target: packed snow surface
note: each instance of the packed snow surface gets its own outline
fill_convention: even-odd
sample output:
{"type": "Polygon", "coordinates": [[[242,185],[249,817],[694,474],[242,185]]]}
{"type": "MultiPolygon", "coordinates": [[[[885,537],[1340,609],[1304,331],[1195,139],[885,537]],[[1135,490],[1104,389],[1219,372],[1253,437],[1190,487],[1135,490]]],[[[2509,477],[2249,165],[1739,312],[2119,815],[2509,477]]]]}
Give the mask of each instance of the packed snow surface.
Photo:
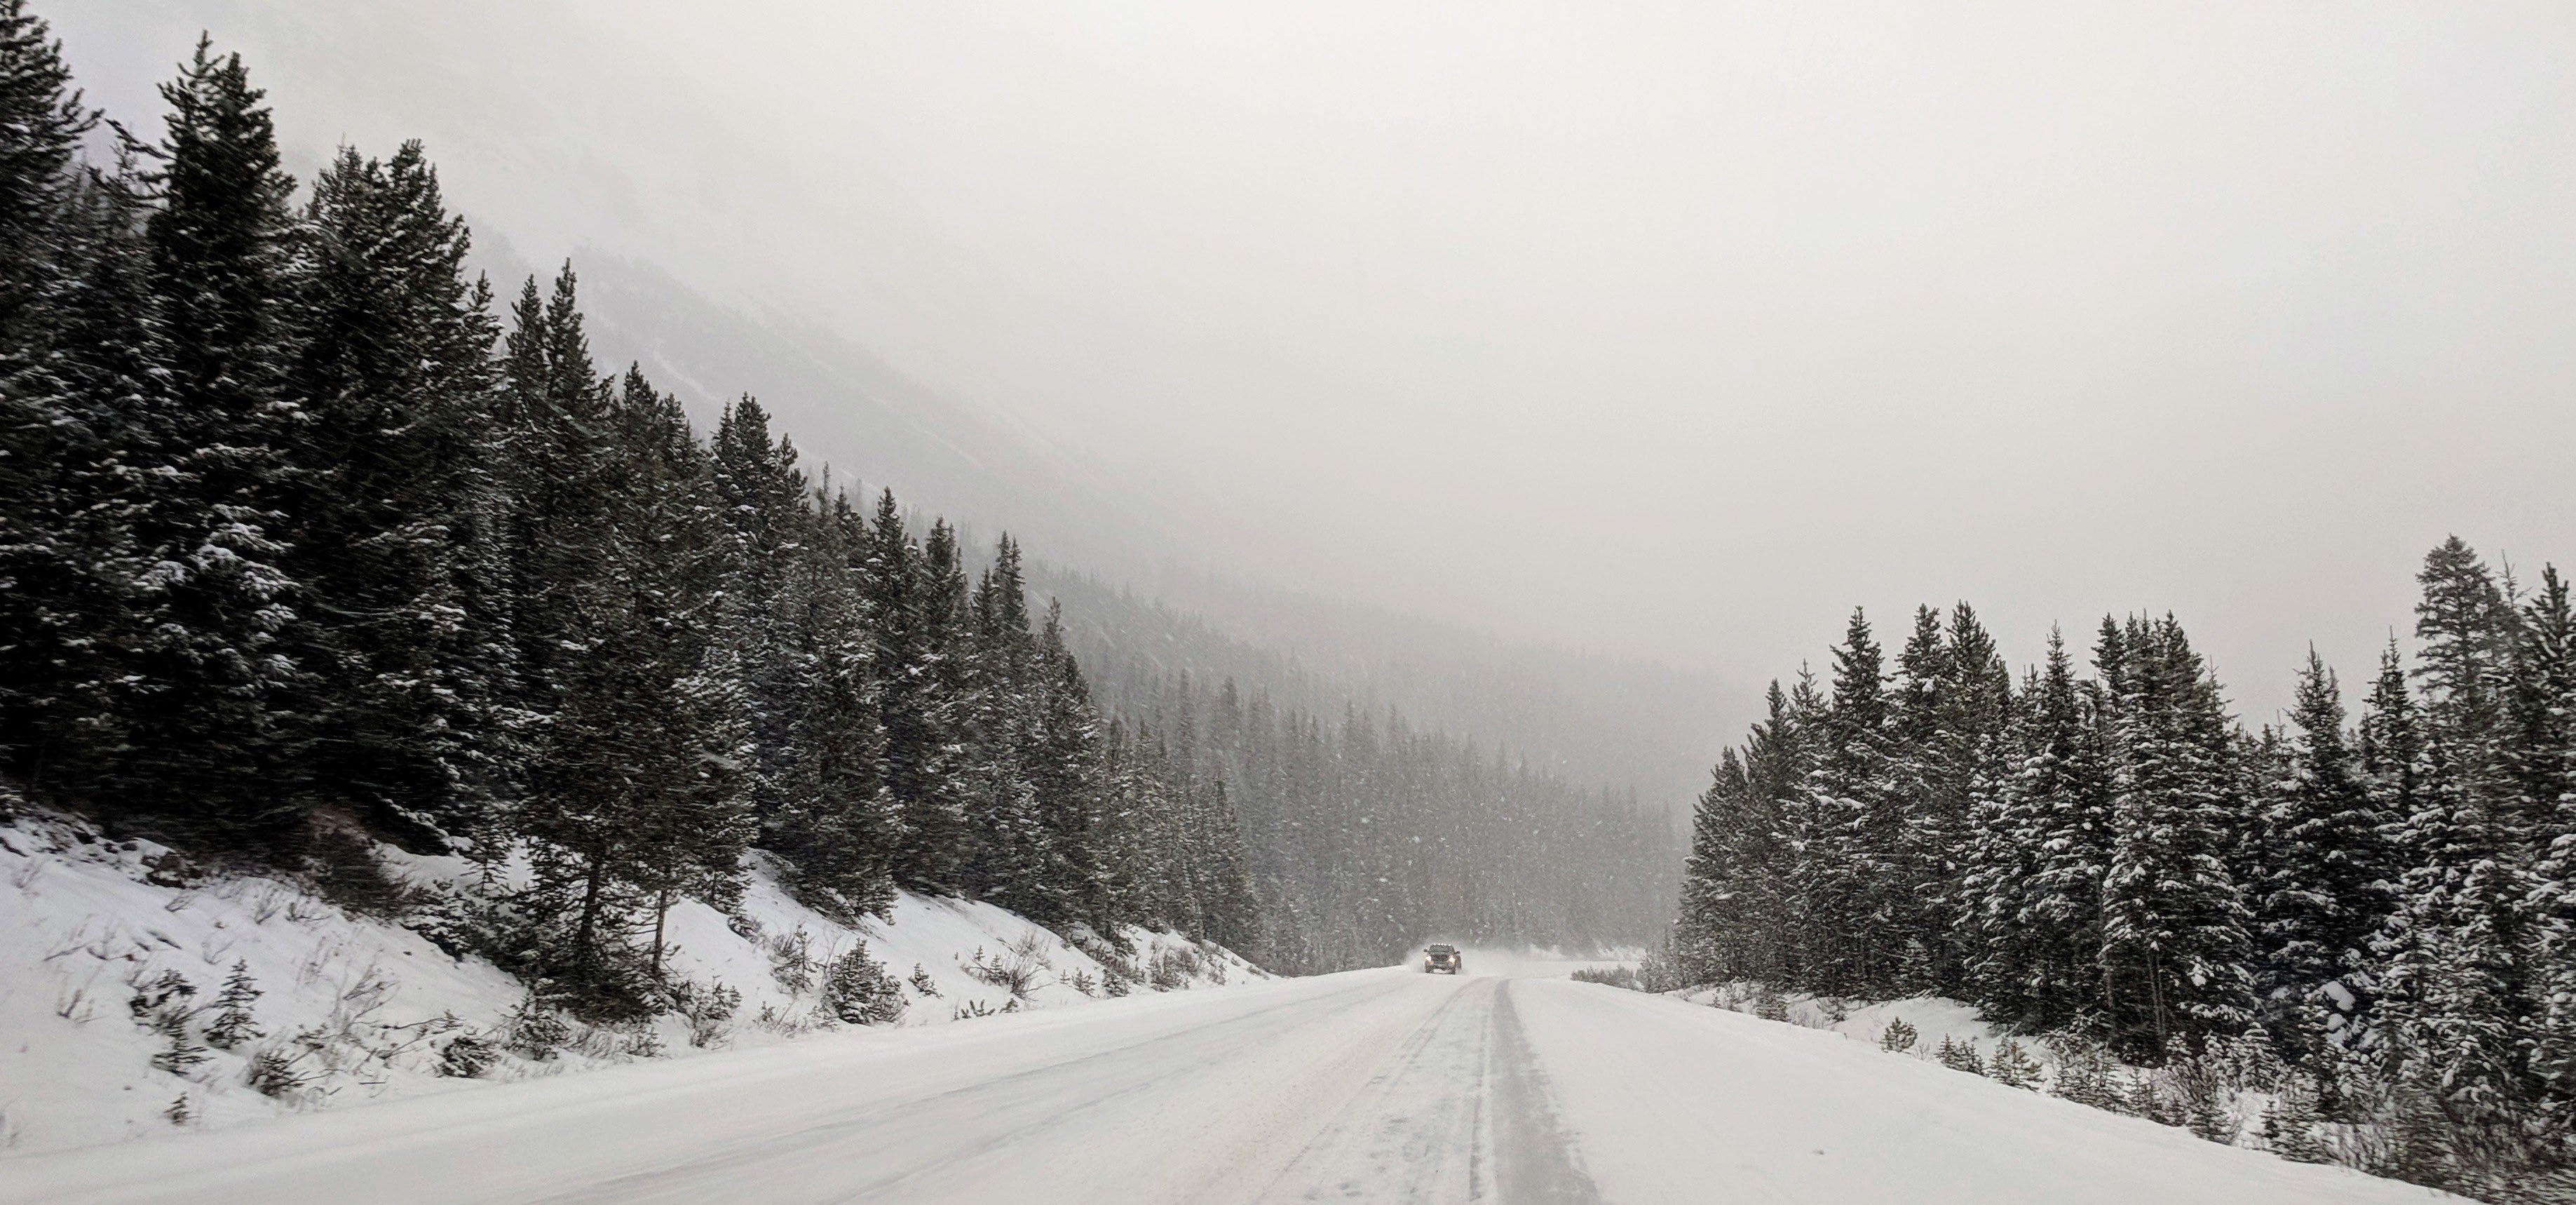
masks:
{"type": "Polygon", "coordinates": [[[2262,1205],[2423,1203],[2437,1194],[2333,1167],[2295,1164],[1880,1051],[1858,1041],[1678,1000],[1554,977],[1510,977],[1511,963],[1470,952],[1467,976],[1423,975],[1417,965],[1151,996],[934,1027],[851,1030],[755,1049],[336,1110],[274,1122],[0,1162],[0,1202],[187,1202],[194,1205],[363,1198],[381,1202],[1166,1202],[1299,1201],[1915,1202],[2262,1205]]]}

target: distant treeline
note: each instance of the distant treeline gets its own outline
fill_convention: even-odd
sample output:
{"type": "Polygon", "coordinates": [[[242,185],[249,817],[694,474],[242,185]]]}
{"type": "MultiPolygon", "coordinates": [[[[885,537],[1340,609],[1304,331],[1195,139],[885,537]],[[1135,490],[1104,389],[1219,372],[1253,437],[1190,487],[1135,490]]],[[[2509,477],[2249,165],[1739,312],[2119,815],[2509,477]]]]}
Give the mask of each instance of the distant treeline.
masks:
{"type": "Polygon", "coordinates": [[[1744,980],[1855,998],[1937,993],[1975,1001],[1997,1022],[2095,1039],[2144,1064],[2256,1033],[2319,1086],[2331,1119],[2390,1134],[2380,1171],[2476,1191],[2564,1182],[2576,1105],[2576,628],[2567,583],[2551,568],[2528,591],[2454,537],[2425,558],[2411,659],[2392,639],[2353,727],[2334,673],[2310,652],[2286,726],[2247,729],[2229,714],[2218,683],[2172,616],[2102,620],[2086,677],[2054,635],[2044,663],[2016,681],[1971,609],[1921,610],[1891,668],[1866,618],[1855,612],[1826,685],[1807,675],[1770,693],[1770,715],[1722,759],[1697,815],[1673,957],[1688,980],[1744,980]]]}
{"type": "Polygon", "coordinates": [[[1670,921],[1678,840],[1669,813],[1628,799],[1585,791],[1470,742],[1413,727],[1401,714],[1347,709],[1338,721],[1274,706],[1263,692],[1246,695],[1229,679],[1210,692],[1185,674],[1162,675],[1115,659],[1100,672],[1121,708],[1151,718],[1163,735],[1171,767],[1194,789],[1221,789],[1243,822],[1254,878],[1265,907],[1261,955],[1268,965],[1307,972],[1385,965],[1429,939],[1592,948],[1651,945],[1670,921]]]}

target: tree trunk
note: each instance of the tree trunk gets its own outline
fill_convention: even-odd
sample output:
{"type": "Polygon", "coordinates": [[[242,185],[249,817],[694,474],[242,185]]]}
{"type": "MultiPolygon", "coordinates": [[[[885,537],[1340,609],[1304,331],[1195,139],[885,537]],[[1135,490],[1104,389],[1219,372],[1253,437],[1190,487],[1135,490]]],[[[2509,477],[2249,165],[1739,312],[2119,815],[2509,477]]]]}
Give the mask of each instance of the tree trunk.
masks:
{"type": "Polygon", "coordinates": [[[651,976],[657,983],[662,980],[662,964],[664,952],[664,936],[668,910],[672,905],[671,892],[666,888],[656,893],[656,915],[651,957],[651,976]]]}
{"type": "Polygon", "coordinates": [[[582,973],[585,989],[593,983],[591,976],[596,964],[595,943],[598,916],[601,908],[605,874],[602,860],[594,856],[588,862],[581,915],[576,930],[574,953],[575,963],[582,973]]]}

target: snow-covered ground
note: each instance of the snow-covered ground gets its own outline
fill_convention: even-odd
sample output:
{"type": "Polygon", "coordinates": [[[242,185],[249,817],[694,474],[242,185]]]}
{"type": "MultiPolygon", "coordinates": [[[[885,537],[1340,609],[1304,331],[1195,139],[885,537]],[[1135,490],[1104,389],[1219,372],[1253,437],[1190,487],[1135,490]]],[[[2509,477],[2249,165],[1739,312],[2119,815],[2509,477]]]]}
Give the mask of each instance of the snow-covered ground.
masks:
{"type": "Polygon", "coordinates": [[[1794,1202],[2367,1205],[2444,1199],[2423,1189],[2202,1141],[2171,1127],[2098,1111],[1814,1031],[1667,997],[1550,978],[1428,976],[1411,966],[1114,1001],[952,1026],[841,1031],[795,1043],[328,1112],[278,1122],[0,1162],[0,1202],[261,1202],[346,1199],[353,1183],[376,1202],[1047,1202],[1422,1201],[1794,1202]]]}
{"type": "MultiPolygon", "coordinates": [[[[818,1002],[823,967],[858,940],[905,985],[903,1028],[1085,1003],[1113,992],[1103,962],[1057,935],[990,904],[902,894],[889,921],[844,927],[790,900],[764,869],[734,916],[688,901],[670,916],[672,973],[699,988],[699,1014],[614,1029],[570,1028],[538,1058],[508,1049],[523,985],[486,961],[452,957],[426,936],[389,920],[354,914],[280,878],[196,873],[148,841],[108,842],[80,823],[25,813],[0,828],[0,1152],[35,1152],[240,1123],[329,1107],[483,1088],[502,1082],[757,1047],[840,1027],[818,1002]],[[244,1010],[252,1025],[228,1049],[210,1038],[224,1011],[217,1001],[238,967],[259,994],[244,1010]],[[479,1075],[460,1078],[449,1048],[463,1035],[495,1048],[479,1075]],[[268,1092],[248,1082],[265,1059],[268,1092]]],[[[1139,995],[1166,988],[1243,984],[1267,977],[1231,953],[1168,933],[1129,932],[1139,995]]],[[[397,876],[426,889],[478,873],[461,860],[407,857],[384,851],[397,876]]]]}
{"type": "MultiPolygon", "coordinates": [[[[1833,1034],[1883,1050],[1892,1025],[1912,1031],[1905,1050],[1887,1052],[1940,1066],[1952,1073],[2018,1079],[2026,1089],[2066,1095],[2069,1074],[2095,1076],[2134,1113],[2141,1086],[2151,1090],[2170,1122],[2186,1108],[2175,1067],[2160,1071],[2119,1064],[2097,1046],[2078,1052],[2090,1067],[2068,1067],[2069,1050],[2051,1038],[2012,1034],[1987,1022],[1978,1007],[1939,995],[1860,1003],[1792,992],[1771,998],[1774,1016],[1785,1024],[1833,1034]],[[2002,1072],[2005,1058],[2014,1059],[2014,1071],[2002,1072]]],[[[2262,1043],[2215,1046],[2208,1066],[2221,1074],[2208,1085],[2218,1099],[2207,1126],[2236,1145],[2262,1146],[2265,1112],[2277,1099],[2278,1078],[2287,1070],[2262,1043]]],[[[1692,988],[1672,993],[1679,1000],[1759,1016],[1765,1006],[1756,984],[1728,984],[1692,988]]],[[[2330,1152],[2340,1143],[2370,1144],[2343,1126],[2324,1126],[2317,1133],[2330,1152]]]]}

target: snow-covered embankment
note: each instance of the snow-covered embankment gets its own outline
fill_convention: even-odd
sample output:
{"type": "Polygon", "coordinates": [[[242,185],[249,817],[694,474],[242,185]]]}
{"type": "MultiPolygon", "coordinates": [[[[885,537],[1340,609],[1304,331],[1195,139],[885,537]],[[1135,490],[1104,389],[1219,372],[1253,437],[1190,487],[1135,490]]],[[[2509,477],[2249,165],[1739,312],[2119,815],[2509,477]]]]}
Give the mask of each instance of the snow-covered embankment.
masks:
{"type": "MultiPolygon", "coordinates": [[[[0,1091],[0,1152],[43,1151],[633,1062],[768,1044],[842,1025],[822,1003],[822,979],[833,960],[859,942],[902,983],[903,1027],[1081,1003],[1115,994],[1218,986],[1267,976],[1227,950],[1172,934],[1129,929],[1125,957],[1084,931],[1061,936],[991,904],[902,893],[888,921],[844,926],[794,902],[762,866],[733,915],[688,900],[669,917],[670,977],[690,985],[690,1012],[612,1028],[586,1026],[530,1008],[526,986],[486,960],[441,949],[432,926],[400,908],[345,907],[282,875],[208,873],[150,841],[111,841],[78,820],[23,813],[0,828],[0,1091]]],[[[391,877],[418,902],[469,890],[479,871],[460,859],[416,858],[380,849],[391,877]]]]}

